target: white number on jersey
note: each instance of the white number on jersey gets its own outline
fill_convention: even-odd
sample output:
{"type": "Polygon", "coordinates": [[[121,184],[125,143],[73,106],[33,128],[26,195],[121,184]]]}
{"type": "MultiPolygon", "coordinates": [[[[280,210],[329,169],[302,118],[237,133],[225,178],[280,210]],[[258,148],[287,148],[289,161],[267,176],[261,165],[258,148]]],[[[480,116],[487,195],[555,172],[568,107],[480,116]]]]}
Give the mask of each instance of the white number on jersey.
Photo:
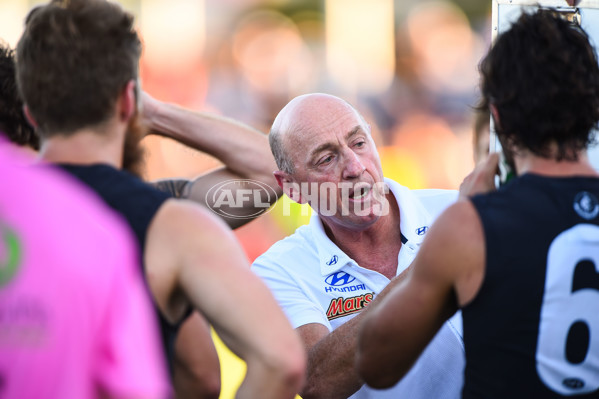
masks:
{"type": "Polygon", "coordinates": [[[548,388],[562,395],[572,395],[592,392],[599,389],[599,287],[599,232],[599,227],[588,224],[579,224],[563,232],[557,236],[549,247],[544,295],[541,309],[536,359],[536,367],[539,377],[548,388]],[[575,273],[580,273],[582,268],[587,268],[586,276],[592,277],[583,282],[583,287],[573,287],[575,273]],[[568,354],[568,345],[573,343],[572,335],[578,337],[576,344],[586,348],[586,353],[568,354]]]}

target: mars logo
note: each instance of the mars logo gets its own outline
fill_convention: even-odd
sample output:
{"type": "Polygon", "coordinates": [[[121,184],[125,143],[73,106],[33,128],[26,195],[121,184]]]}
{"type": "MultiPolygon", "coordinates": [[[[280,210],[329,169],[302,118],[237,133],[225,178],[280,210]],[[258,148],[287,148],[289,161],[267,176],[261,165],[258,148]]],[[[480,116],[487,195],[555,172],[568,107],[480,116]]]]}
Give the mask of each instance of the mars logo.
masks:
{"type": "Polygon", "coordinates": [[[338,297],[330,302],[327,312],[327,318],[330,320],[356,313],[360,311],[372,301],[374,297],[374,293],[367,293],[365,294],[349,298],[338,297]]]}
{"type": "Polygon", "coordinates": [[[599,202],[593,194],[584,191],[577,194],[574,200],[573,207],[577,214],[586,220],[590,220],[595,218],[599,213],[599,202]]]}
{"type": "Polygon", "coordinates": [[[325,280],[326,283],[331,286],[341,286],[346,285],[356,280],[355,277],[352,276],[345,272],[338,272],[328,276],[325,280]]]}
{"type": "Polygon", "coordinates": [[[271,208],[270,204],[278,198],[275,190],[267,184],[255,180],[245,179],[229,180],[220,183],[210,188],[206,195],[206,202],[209,208],[215,213],[226,218],[239,219],[251,219],[268,212],[271,208]],[[253,213],[240,215],[239,210],[243,208],[253,209],[253,213]]]}

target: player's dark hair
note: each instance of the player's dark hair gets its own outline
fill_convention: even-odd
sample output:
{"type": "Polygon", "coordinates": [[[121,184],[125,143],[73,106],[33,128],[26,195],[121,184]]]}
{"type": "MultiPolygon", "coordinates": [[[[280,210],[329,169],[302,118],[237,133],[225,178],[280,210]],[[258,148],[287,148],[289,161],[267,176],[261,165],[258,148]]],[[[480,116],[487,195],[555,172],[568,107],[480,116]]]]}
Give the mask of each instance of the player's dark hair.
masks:
{"type": "Polygon", "coordinates": [[[35,149],[39,149],[39,138],[35,133],[34,129],[28,123],[23,112],[23,103],[18,93],[15,72],[15,60],[14,51],[6,44],[0,42],[0,130],[7,136],[10,141],[20,145],[27,145],[35,149]]]}
{"type": "Polygon", "coordinates": [[[35,8],[27,16],[25,30],[17,46],[17,80],[22,96],[39,127],[38,133],[43,137],[57,133],[68,135],[82,128],[99,125],[110,117],[118,97],[128,82],[138,77],[138,63],[141,52],[141,43],[133,27],[133,16],[125,11],[117,4],[103,0],[53,0],[49,4],[35,8]]]}
{"type": "Polygon", "coordinates": [[[595,53],[587,35],[582,29],[556,16],[553,10],[542,9],[532,14],[524,13],[510,29],[499,36],[480,66],[483,107],[496,106],[499,118],[494,125],[498,136],[505,142],[530,151],[536,155],[547,158],[554,157],[558,160],[576,160],[578,152],[592,143],[591,129],[597,126],[599,119],[599,67],[595,53]],[[551,148],[554,142],[557,146],[557,153],[551,148]]]}

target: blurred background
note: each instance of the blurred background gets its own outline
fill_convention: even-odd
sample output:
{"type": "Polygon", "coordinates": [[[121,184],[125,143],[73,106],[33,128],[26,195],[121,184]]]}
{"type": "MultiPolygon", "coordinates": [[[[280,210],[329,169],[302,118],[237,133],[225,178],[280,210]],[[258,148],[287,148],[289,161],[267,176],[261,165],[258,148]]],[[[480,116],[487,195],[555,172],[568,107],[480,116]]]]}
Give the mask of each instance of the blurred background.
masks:
{"type": "MultiPolygon", "coordinates": [[[[491,1],[468,0],[172,0],[119,0],[123,7],[134,14],[144,43],[141,70],[143,88],[158,99],[177,103],[191,109],[208,111],[237,119],[266,133],[278,111],[293,97],[310,92],[326,92],[342,97],[354,105],[370,124],[381,155],[385,175],[411,188],[438,188],[457,189],[462,179],[473,167],[473,108],[479,99],[477,66],[491,41],[491,1]]],[[[143,141],[148,151],[146,178],[193,177],[219,165],[217,160],[168,139],[150,136],[143,141]]],[[[292,205],[290,215],[277,203],[271,212],[236,231],[251,262],[276,241],[292,232],[309,218],[307,209],[292,205]]],[[[14,47],[21,33],[24,18],[32,6],[43,2],[27,0],[0,0],[0,23],[2,38],[14,47]]],[[[244,365],[219,344],[223,381],[222,398],[231,398],[243,375],[244,365]]]]}

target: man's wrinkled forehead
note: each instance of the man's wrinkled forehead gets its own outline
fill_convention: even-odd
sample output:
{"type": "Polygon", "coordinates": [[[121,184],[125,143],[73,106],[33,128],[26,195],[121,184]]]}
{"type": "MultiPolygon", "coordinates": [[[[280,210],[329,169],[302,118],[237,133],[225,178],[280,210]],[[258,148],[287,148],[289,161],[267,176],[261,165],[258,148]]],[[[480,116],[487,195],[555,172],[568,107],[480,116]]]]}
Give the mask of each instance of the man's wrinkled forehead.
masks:
{"type": "Polygon", "coordinates": [[[323,144],[323,140],[334,140],[330,132],[334,132],[344,137],[358,126],[368,135],[371,130],[360,114],[348,103],[340,98],[331,95],[320,93],[313,93],[297,97],[290,101],[280,112],[275,119],[271,132],[276,134],[287,158],[295,164],[298,160],[309,153],[311,149],[323,144]]]}

